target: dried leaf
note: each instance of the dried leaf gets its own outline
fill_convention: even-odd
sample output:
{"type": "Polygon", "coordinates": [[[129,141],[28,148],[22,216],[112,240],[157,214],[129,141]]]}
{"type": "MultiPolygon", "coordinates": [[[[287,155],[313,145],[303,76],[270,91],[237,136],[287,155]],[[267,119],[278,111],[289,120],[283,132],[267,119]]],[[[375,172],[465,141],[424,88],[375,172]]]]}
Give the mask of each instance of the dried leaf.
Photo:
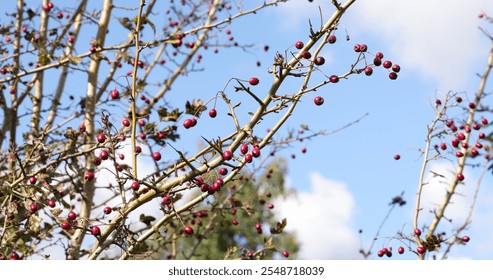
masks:
{"type": "Polygon", "coordinates": [[[284,229],[287,224],[287,221],[285,217],[281,222],[277,222],[277,223],[275,227],[271,227],[270,230],[271,234],[278,234],[282,233],[284,229]]]}
{"type": "Polygon", "coordinates": [[[199,117],[201,112],[205,111],[206,109],[206,108],[202,100],[199,99],[197,100],[194,99],[191,103],[188,100],[185,107],[185,112],[188,114],[193,115],[199,117]]]}

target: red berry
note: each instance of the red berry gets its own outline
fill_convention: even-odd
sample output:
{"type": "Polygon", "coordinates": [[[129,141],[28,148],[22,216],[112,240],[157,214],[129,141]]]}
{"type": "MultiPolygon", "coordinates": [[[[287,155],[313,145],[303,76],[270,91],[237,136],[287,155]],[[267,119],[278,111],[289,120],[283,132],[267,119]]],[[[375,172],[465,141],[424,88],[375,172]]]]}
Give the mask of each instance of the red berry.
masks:
{"type": "Polygon", "coordinates": [[[355,44],[353,48],[355,52],[361,52],[361,45],[359,44],[355,44]]]}
{"type": "Polygon", "coordinates": [[[61,224],[61,228],[64,230],[68,230],[72,227],[71,226],[70,222],[66,221],[61,224]]]}
{"type": "Polygon", "coordinates": [[[487,125],[488,124],[488,120],[487,119],[483,117],[481,120],[482,124],[487,125]]]}
{"type": "Polygon", "coordinates": [[[106,208],[105,206],[103,210],[104,214],[105,214],[107,215],[112,213],[112,208],[108,206],[106,206],[106,208]]]}
{"type": "Polygon", "coordinates": [[[247,144],[242,144],[240,147],[240,151],[242,154],[246,154],[247,153],[249,149],[247,144]]]}
{"type": "Polygon", "coordinates": [[[398,253],[401,254],[403,254],[405,250],[401,245],[398,249],[398,253]]]}
{"type": "Polygon", "coordinates": [[[332,75],[331,77],[330,75],[329,81],[333,83],[337,83],[339,81],[339,77],[336,75],[332,75]]]}
{"type": "Polygon", "coordinates": [[[88,171],[87,173],[86,171],[85,178],[88,182],[89,181],[93,180],[95,176],[93,171],[88,171]]]}
{"type": "Polygon", "coordinates": [[[107,150],[102,150],[100,153],[99,157],[101,160],[105,160],[109,158],[109,154],[107,150]]]}
{"type": "Polygon", "coordinates": [[[152,158],[156,161],[159,161],[161,158],[161,153],[159,152],[155,152],[152,154],[152,158]]]}
{"type": "Polygon", "coordinates": [[[459,143],[459,139],[455,138],[452,140],[452,146],[454,147],[458,147],[459,143]]]}
{"type": "Polygon", "coordinates": [[[29,179],[29,183],[32,185],[36,184],[37,180],[37,178],[33,176],[34,177],[30,177],[29,179]]]}
{"type": "Polygon", "coordinates": [[[396,160],[399,160],[400,159],[400,155],[399,154],[395,154],[397,155],[394,155],[394,159],[396,160]]]}
{"type": "Polygon", "coordinates": [[[191,121],[191,126],[194,127],[197,123],[197,119],[196,118],[192,118],[191,121]]]}
{"type": "Polygon", "coordinates": [[[421,234],[421,230],[419,228],[415,228],[417,229],[414,229],[414,233],[416,236],[420,236],[421,234]]]}
{"type": "Polygon", "coordinates": [[[93,53],[97,52],[96,51],[96,47],[95,46],[91,46],[90,48],[90,52],[93,53]]]}
{"type": "Polygon", "coordinates": [[[302,49],[304,47],[304,43],[300,41],[298,41],[297,43],[296,41],[295,47],[298,49],[302,49]]]}
{"type": "Polygon", "coordinates": [[[183,126],[187,129],[191,128],[193,125],[193,120],[191,119],[187,119],[183,122],[183,126]]]}
{"type": "Polygon", "coordinates": [[[463,236],[461,239],[462,241],[466,243],[470,241],[470,237],[468,236],[463,236]]]}
{"type": "Polygon", "coordinates": [[[254,86],[259,84],[259,79],[255,77],[251,77],[253,78],[250,78],[249,83],[254,86]]]}
{"type": "Polygon", "coordinates": [[[458,151],[456,153],[457,158],[458,157],[463,157],[464,155],[462,152],[458,151]]]}
{"type": "Polygon", "coordinates": [[[325,62],[325,58],[320,56],[318,57],[316,57],[314,61],[315,64],[319,66],[324,64],[325,62]]]}
{"type": "Polygon", "coordinates": [[[423,247],[419,246],[420,247],[417,247],[416,251],[420,254],[422,254],[427,250],[423,247]]]}
{"type": "Polygon", "coordinates": [[[30,212],[34,213],[35,212],[38,210],[38,205],[36,203],[32,203],[30,206],[30,212]]]}
{"type": "Polygon", "coordinates": [[[284,257],[288,258],[289,256],[289,252],[285,251],[282,252],[282,253],[284,257]]]}
{"type": "Polygon", "coordinates": [[[302,57],[306,59],[310,59],[311,57],[311,53],[308,51],[303,51],[301,54],[302,57]]]}
{"type": "Polygon", "coordinates": [[[396,80],[398,76],[395,72],[391,72],[390,74],[389,72],[389,78],[392,80],[396,80]]]}
{"type": "Polygon", "coordinates": [[[222,156],[224,160],[228,160],[232,159],[232,152],[228,150],[227,150],[223,151],[223,152],[222,156]]]}
{"type": "Polygon", "coordinates": [[[333,44],[335,43],[337,39],[335,35],[329,35],[327,39],[327,41],[329,44],[333,44]]]}
{"type": "Polygon", "coordinates": [[[119,99],[120,95],[119,97],[119,91],[117,89],[113,89],[115,90],[112,90],[110,94],[112,99],[117,100],[115,99],[119,99]]]}
{"type": "Polygon", "coordinates": [[[324,103],[324,98],[320,96],[318,96],[314,98],[314,101],[315,105],[320,106],[324,103]]]}
{"type": "Polygon", "coordinates": [[[106,139],[106,137],[104,133],[101,133],[97,135],[97,141],[100,143],[104,143],[106,139]]]}
{"type": "Polygon", "coordinates": [[[476,104],[472,102],[470,104],[469,102],[469,106],[471,109],[475,109],[476,108],[476,104]]]}
{"type": "Polygon", "coordinates": [[[458,173],[457,176],[457,178],[459,181],[463,181],[465,178],[463,174],[462,173],[458,173]]]}
{"type": "Polygon", "coordinates": [[[246,153],[244,157],[245,161],[245,162],[250,163],[251,163],[253,159],[252,154],[248,153],[247,154],[246,153]]]}
{"type": "Polygon", "coordinates": [[[47,205],[52,208],[53,208],[57,205],[56,204],[55,200],[51,199],[49,201],[48,199],[47,205]]]}
{"type": "Polygon", "coordinates": [[[381,59],[377,57],[375,57],[373,63],[375,66],[380,66],[382,63],[381,59]]]}
{"type": "Polygon", "coordinates": [[[400,66],[397,64],[396,64],[392,66],[392,71],[396,72],[396,73],[400,72],[400,66]]]}
{"type": "Polygon", "coordinates": [[[73,211],[70,211],[67,216],[69,218],[67,219],[74,220],[77,218],[77,214],[73,211]]]}
{"type": "Polygon", "coordinates": [[[360,52],[366,52],[368,49],[366,44],[361,44],[360,47],[360,52]]]}
{"type": "Polygon", "coordinates": [[[376,58],[383,59],[384,56],[382,52],[378,52],[375,54],[376,58]]]}
{"type": "Polygon", "coordinates": [[[235,219],[233,219],[232,222],[233,225],[237,225],[240,223],[235,219]]]}
{"type": "Polygon", "coordinates": [[[383,67],[388,69],[389,68],[393,67],[392,66],[392,62],[387,60],[388,61],[384,61],[383,63],[383,67]]]}
{"type": "Polygon", "coordinates": [[[485,134],[483,133],[479,133],[478,136],[478,138],[482,139],[485,138],[485,134]]]}
{"type": "Polygon", "coordinates": [[[165,195],[162,199],[162,203],[163,205],[167,205],[171,203],[172,201],[172,200],[171,196],[167,195],[165,195]]]}
{"type": "Polygon", "coordinates": [[[228,172],[228,170],[227,169],[223,167],[224,168],[220,168],[219,170],[219,174],[223,176],[227,174],[228,172]]]}
{"type": "Polygon", "coordinates": [[[190,226],[185,226],[184,228],[184,232],[188,235],[192,235],[194,232],[193,228],[190,226]]]}
{"type": "Polygon", "coordinates": [[[252,156],[256,158],[258,158],[260,155],[260,148],[258,147],[254,147],[252,150],[252,156]]]}
{"type": "Polygon", "coordinates": [[[139,187],[140,187],[140,183],[138,181],[134,181],[131,185],[131,189],[134,191],[138,191],[139,187]]]}
{"type": "Polygon", "coordinates": [[[368,66],[369,67],[365,67],[364,71],[365,75],[369,76],[372,75],[373,71],[373,70],[372,68],[368,66]]]}
{"type": "Polygon", "coordinates": [[[442,150],[446,150],[447,149],[447,145],[445,143],[441,143],[440,146],[440,147],[442,150]]]}
{"type": "Polygon", "coordinates": [[[99,227],[97,226],[93,226],[92,225],[91,230],[92,235],[97,236],[101,234],[101,231],[99,227]]]}
{"type": "Polygon", "coordinates": [[[212,109],[209,111],[209,115],[211,118],[215,118],[217,116],[217,112],[216,109],[212,108],[214,109],[212,109]]]}
{"type": "Polygon", "coordinates": [[[128,119],[124,119],[122,122],[122,123],[125,127],[129,127],[130,125],[130,121],[128,119]]]}
{"type": "Polygon", "coordinates": [[[465,140],[466,137],[465,136],[463,133],[458,133],[457,138],[460,140],[465,140]]]}

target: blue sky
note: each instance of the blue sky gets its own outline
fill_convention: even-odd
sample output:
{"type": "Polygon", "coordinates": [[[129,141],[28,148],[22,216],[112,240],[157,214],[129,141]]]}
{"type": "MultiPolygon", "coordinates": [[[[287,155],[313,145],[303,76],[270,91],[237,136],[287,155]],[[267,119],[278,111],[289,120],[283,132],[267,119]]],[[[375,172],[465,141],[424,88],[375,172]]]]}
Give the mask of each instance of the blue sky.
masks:
{"type": "MultiPolygon", "coordinates": [[[[391,82],[385,69],[376,69],[371,77],[355,76],[307,95],[281,133],[305,124],[315,131],[337,129],[368,114],[362,121],[333,135],[318,137],[310,141],[294,144],[292,148],[282,152],[289,162],[288,186],[297,191],[298,195],[275,203],[278,216],[288,218],[287,229],[298,234],[302,242],[301,259],[359,259],[360,240],[357,231],[363,228],[362,245],[366,249],[385,215],[391,198],[404,192],[405,206],[394,210],[375,245],[375,251],[382,246],[398,247],[401,243],[391,239],[397,231],[412,232],[412,217],[421,159],[419,149],[424,147],[427,125],[434,116],[433,108],[434,100],[450,91],[463,92],[465,100],[474,94],[478,85],[477,74],[483,71],[490,44],[477,27],[492,28],[476,16],[482,11],[493,15],[493,2],[486,0],[423,1],[360,0],[348,11],[336,33],[339,41],[322,52],[327,61],[323,68],[326,73],[341,74],[348,70],[356,55],[352,49],[355,43],[365,43],[371,53],[383,52],[386,58],[400,65],[402,69],[397,80],[391,82]],[[316,95],[324,96],[324,106],[315,107],[312,101],[316,95]],[[399,161],[394,160],[395,153],[402,155],[399,161]],[[302,146],[307,148],[307,154],[300,153],[302,146]],[[345,40],[346,32],[350,37],[350,41],[345,40]],[[291,154],[296,154],[296,159],[290,159],[291,154]]],[[[331,15],[333,8],[328,0],[315,0],[311,3],[304,0],[294,0],[238,20],[228,28],[236,40],[241,43],[255,43],[247,53],[237,49],[221,49],[218,54],[205,53],[201,64],[207,70],[179,78],[171,91],[169,102],[182,105],[183,98],[200,98],[208,102],[232,77],[246,80],[253,76],[260,78],[260,84],[254,89],[260,92],[268,88],[272,79],[267,72],[275,53],[293,50],[295,41],[308,41],[308,18],[317,27],[320,21],[319,6],[324,20],[331,15]],[[269,45],[269,51],[263,52],[264,45],[269,45]],[[261,61],[262,67],[256,67],[256,61],[261,61]]],[[[467,231],[472,241],[466,246],[456,246],[450,256],[454,258],[493,259],[493,226],[490,221],[493,211],[489,206],[493,200],[492,175],[488,174],[484,179],[471,226],[467,231]]],[[[201,142],[200,135],[218,136],[232,124],[202,117],[196,129],[183,131],[184,140],[175,147],[192,151],[201,142]]],[[[460,220],[467,211],[477,175],[477,170],[468,170],[466,174],[467,182],[463,195],[455,201],[449,213],[460,220]]],[[[443,188],[437,183],[427,191],[425,206],[430,209],[438,202],[443,188]]],[[[254,105],[253,100],[234,95],[235,100],[242,100],[245,112],[254,105]]],[[[446,173],[449,167],[444,161],[434,165],[433,170],[446,173]]],[[[297,90],[296,80],[282,89],[288,92],[297,90]]],[[[411,253],[401,256],[394,254],[394,258],[415,259],[411,253]]],[[[226,106],[218,101],[218,113],[224,113],[226,106]]],[[[259,129],[268,129],[270,124],[267,120],[259,129]]],[[[423,225],[429,222],[429,218],[420,220],[423,225]]]]}

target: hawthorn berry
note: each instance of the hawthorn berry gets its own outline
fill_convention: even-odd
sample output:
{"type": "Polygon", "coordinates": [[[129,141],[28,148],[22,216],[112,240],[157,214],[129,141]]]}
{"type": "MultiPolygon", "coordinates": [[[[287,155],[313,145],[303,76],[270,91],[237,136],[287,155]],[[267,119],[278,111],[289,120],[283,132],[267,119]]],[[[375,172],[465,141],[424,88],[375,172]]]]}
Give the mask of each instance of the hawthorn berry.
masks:
{"type": "Polygon", "coordinates": [[[224,160],[231,160],[232,158],[232,152],[228,150],[224,150],[226,151],[223,151],[222,156],[224,160]]]}
{"type": "Polygon", "coordinates": [[[392,62],[388,60],[387,60],[383,62],[383,67],[388,69],[392,67],[392,62]]]}
{"type": "Polygon", "coordinates": [[[95,236],[97,236],[101,234],[101,231],[99,227],[97,226],[91,226],[91,234],[95,236]]]}
{"type": "Polygon", "coordinates": [[[332,83],[337,83],[339,81],[339,77],[337,75],[333,75],[329,77],[329,81],[332,83]]]}
{"type": "Polygon", "coordinates": [[[36,212],[38,209],[38,205],[36,203],[32,203],[30,206],[29,210],[31,210],[29,211],[33,213],[36,212]]]}
{"type": "Polygon", "coordinates": [[[152,154],[152,158],[156,161],[159,161],[162,157],[160,152],[155,152],[152,154]]]}
{"type": "Polygon", "coordinates": [[[224,168],[220,168],[219,170],[219,174],[223,176],[227,174],[228,172],[228,170],[227,169],[223,167],[224,168]]]}
{"type": "Polygon", "coordinates": [[[289,256],[289,252],[285,251],[282,252],[282,253],[284,257],[288,258],[289,256]]]}
{"type": "Polygon", "coordinates": [[[106,206],[105,208],[104,206],[103,213],[107,215],[112,213],[112,208],[108,206],[106,206]]]}
{"type": "Polygon", "coordinates": [[[76,219],[77,218],[77,214],[73,211],[70,211],[67,216],[69,220],[73,220],[72,221],[76,219]]]}
{"type": "Polygon", "coordinates": [[[314,98],[314,104],[318,106],[321,106],[324,102],[324,98],[320,96],[318,96],[314,98]]]}
{"type": "Polygon", "coordinates": [[[366,44],[361,44],[360,47],[360,52],[366,52],[368,49],[366,44]]]}
{"type": "Polygon", "coordinates": [[[240,147],[240,151],[242,154],[246,154],[247,153],[249,149],[247,144],[243,143],[240,147]]]}
{"type": "Polygon", "coordinates": [[[100,143],[104,143],[106,139],[106,137],[104,133],[101,133],[97,135],[97,141],[100,143]]]}
{"type": "Polygon", "coordinates": [[[329,35],[327,39],[327,41],[329,44],[333,44],[335,43],[337,39],[335,35],[329,35]]]}
{"type": "Polygon", "coordinates": [[[248,153],[247,154],[246,153],[244,157],[245,161],[245,162],[250,163],[252,162],[253,158],[252,154],[248,153]]]}
{"type": "Polygon", "coordinates": [[[187,119],[183,122],[183,126],[187,129],[191,128],[193,125],[193,120],[191,119],[187,119]]]}
{"type": "Polygon", "coordinates": [[[321,56],[317,57],[316,57],[314,61],[315,64],[319,66],[324,64],[325,62],[325,58],[321,56]]]}
{"type": "Polygon", "coordinates": [[[295,43],[295,47],[298,49],[302,49],[304,47],[304,43],[300,41],[299,41],[295,43]]]}
{"type": "Polygon", "coordinates": [[[457,178],[459,181],[463,181],[465,178],[463,174],[462,173],[458,173],[457,176],[457,178]]]}
{"type": "Polygon", "coordinates": [[[361,45],[359,44],[355,44],[353,48],[355,52],[361,52],[361,45]]]}
{"type": "Polygon", "coordinates": [[[418,247],[417,247],[416,251],[420,254],[426,253],[425,252],[426,250],[427,249],[421,246],[420,246],[418,247]]]}
{"type": "Polygon", "coordinates": [[[392,67],[392,71],[396,72],[396,73],[400,72],[400,68],[401,69],[399,65],[398,64],[394,64],[392,67]]]}
{"type": "Polygon", "coordinates": [[[233,219],[232,222],[233,225],[237,225],[240,223],[235,219],[233,219]]]}
{"type": "Polygon", "coordinates": [[[61,228],[64,230],[69,230],[71,227],[71,223],[67,221],[66,221],[61,224],[61,228]]]}
{"type": "Polygon", "coordinates": [[[119,99],[120,95],[118,94],[120,94],[118,90],[117,89],[113,89],[110,94],[112,99],[115,100],[119,99]]]}
{"type": "Polygon", "coordinates": [[[138,191],[139,187],[140,187],[140,183],[138,181],[134,181],[131,185],[131,189],[134,191],[138,191]]]}
{"type": "Polygon", "coordinates": [[[373,64],[376,66],[380,66],[382,63],[381,59],[377,57],[375,57],[373,61],[373,64]]]}
{"type": "Polygon", "coordinates": [[[48,199],[47,205],[52,208],[53,208],[57,205],[56,204],[55,200],[51,199],[49,201],[48,199]]]}
{"type": "Polygon", "coordinates": [[[420,236],[421,234],[421,230],[419,228],[415,228],[417,229],[414,229],[414,233],[416,236],[420,236]]]}
{"type": "Polygon", "coordinates": [[[398,249],[398,253],[401,254],[403,254],[405,250],[401,245],[398,249]]]}
{"type": "Polygon", "coordinates": [[[95,175],[93,171],[87,171],[85,175],[85,180],[90,181],[94,179],[95,175]]]}
{"type": "Polygon", "coordinates": [[[468,236],[463,236],[462,235],[461,240],[466,243],[470,241],[470,237],[468,236]]]}
{"type": "Polygon", "coordinates": [[[393,72],[389,73],[389,78],[392,80],[396,80],[398,76],[397,73],[393,72]]]}
{"type": "Polygon", "coordinates": [[[370,67],[368,66],[366,67],[365,67],[364,71],[365,75],[369,76],[372,75],[373,71],[374,70],[370,67]]]}
{"type": "Polygon", "coordinates": [[[375,55],[376,58],[383,59],[384,56],[382,52],[377,52],[375,55]]]}
{"type": "Polygon", "coordinates": [[[249,81],[250,85],[253,85],[254,86],[259,84],[259,79],[256,77],[251,77],[249,81]]]}
{"type": "Polygon", "coordinates": [[[187,235],[191,235],[195,232],[194,231],[192,227],[187,225],[187,226],[184,227],[184,231],[187,235]]]}
{"type": "Polygon", "coordinates": [[[216,109],[212,108],[214,109],[212,109],[209,111],[209,115],[211,118],[215,118],[217,116],[217,112],[216,109]]]}
{"type": "Polygon", "coordinates": [[[252,149],[252,153],[251,153],[253,157],[258,158],[260,155],[260,149],[259,147],[255,147],[252,149]]]}
{"type": "Polygon", "coordinates": [[[38,179],[34,176],[33,176],[29,178],[29,183],[32,185],[36,184],[37,180],[38,179]]]}
{"type": "Polygon", "coordinates": [[[310,59],[311,57],[311,53],[308,51],[303,51],[301,54],[301,56],[305,59],[310,59]]]}
{"type": "Polygon", "coordinates": [[[399,160],[400,159],[400,155],[399,154],[395,154],[394,157],[395,160],[399,160]]]}
{"type": "Polygon", "coordinates": [[[163,197],[161,202],[163,205],[167,205],[171,203],[172,201],[172,199],[170,195],[166,195],[164,196],[163,197]]]}

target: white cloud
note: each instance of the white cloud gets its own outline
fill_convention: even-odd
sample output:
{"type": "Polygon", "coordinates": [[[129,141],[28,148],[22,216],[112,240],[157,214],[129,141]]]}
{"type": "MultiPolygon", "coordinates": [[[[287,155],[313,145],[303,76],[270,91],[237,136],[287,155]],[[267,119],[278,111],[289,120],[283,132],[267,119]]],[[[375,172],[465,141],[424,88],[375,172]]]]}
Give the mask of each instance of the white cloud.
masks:
{"type": "Polygon", "coordinates": [[[353,211],[355,206],[353,195],[348,190],[346,186],[342,183],[329,180],[317,173],[310,174],[311,187],[308,192],[299,192],[295,195],[289,196],[276,202],[276,212],[279,217],[287,217],[287,222],[286,231],[295,233],[301,245],[298,258],[302,259],[356,259],[361,257],[358,254],[358,244],[357,232],[351,225],[353,211]]]}
{"type": "Polygon", "coordinates": [[[478,70],[477,59],[486,58],[488,45],[482,44],[483,36],[477,28],[482,22],[478,20],[477,16],[480,11],[492,7],[492,1],[431,1],[421,0],[409,1],[375,0],[356,2],[351,12],[348,29],[361,33],[370,33],[372,38],[379,39],[390,51],[388,56],[399,63],[407,73],[406,69],[411,69],[416,71],[424,78],[438,83],[441,90],[458,90],[478,71],[482,71],[482,67],[478,70]]]}

